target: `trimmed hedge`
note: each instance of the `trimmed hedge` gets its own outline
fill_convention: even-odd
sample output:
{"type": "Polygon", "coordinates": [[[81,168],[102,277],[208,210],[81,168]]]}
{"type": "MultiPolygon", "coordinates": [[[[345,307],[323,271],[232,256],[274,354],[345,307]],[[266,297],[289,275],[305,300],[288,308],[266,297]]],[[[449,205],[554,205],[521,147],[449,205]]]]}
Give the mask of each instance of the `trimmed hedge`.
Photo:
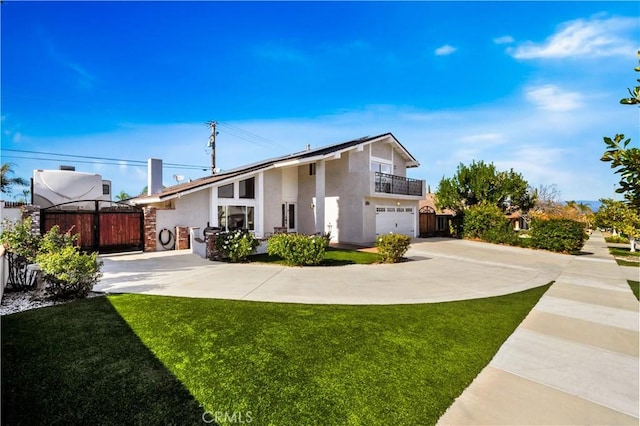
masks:
{"type": "Polygon", "coordinates": [[[584,228],[584,224],[570,219],[551,219],[545,220],[537,219],[533,219],[531,225],[531,247],[557,252],[575,254],[579,253],[585,243],[587,236],[584,228]]]}
{"type": "Polygon", "coordinates": [[[296,234],[277,234],[270,237],[267,243],[267,248],[268,254],[278,256],[285,260],[287,264],[299,266],[310,265],[319,265],[324,258],[325,251],[327,244],[327,239],[322,236],[312,236],[296,234]]]}
{"type": "Polygon", "coordinates": [[[411,242],[411,238],[408,236],[400,234],[391,234],[383,234],[376,239],[376,245],[378,253],[381,257],[382,261],[386,263],[398,263],[407,251],[411,242]]]}

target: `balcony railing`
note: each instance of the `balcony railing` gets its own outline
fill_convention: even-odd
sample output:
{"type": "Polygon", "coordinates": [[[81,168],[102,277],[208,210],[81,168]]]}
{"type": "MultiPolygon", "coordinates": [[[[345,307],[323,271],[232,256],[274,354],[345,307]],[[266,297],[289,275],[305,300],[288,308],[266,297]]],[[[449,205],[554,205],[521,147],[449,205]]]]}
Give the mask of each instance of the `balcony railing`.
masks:
{"type": "Polygon", "coordinates": [[[413,179],[400,176],[393,175],[377,172],[375,172],[375,191],[381,193],[404,195],[421,196],[423,195],[422,180],[413,179]]]}

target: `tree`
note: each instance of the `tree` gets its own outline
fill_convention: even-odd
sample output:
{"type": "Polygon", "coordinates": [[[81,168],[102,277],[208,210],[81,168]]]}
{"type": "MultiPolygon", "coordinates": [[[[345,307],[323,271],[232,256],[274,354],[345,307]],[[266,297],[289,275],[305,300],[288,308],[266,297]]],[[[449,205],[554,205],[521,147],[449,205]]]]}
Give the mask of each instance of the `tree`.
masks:
{"type": "Polygon", "coordinates": [[[637,208],[640,209],[640,148],[627,148],[631,139],[624,140],[624,134],[616,134],[614,138],[604,137],[604,142],[608,146],[600,161],[611,162],[611,168],[615,169],[615,173],[620,175],[619,187],[616,190],[617,193],[622,193],[627,200],[637,208]]]}
{"type": "MultiPolygon", "coordinates": [[[[617,193],[624,194],[625,199],[637,209],[640,210],[640,148],[627,148],[631,140],[624,138],[624,134],[616,134],[614,138],[604,137],[604,141],[607,146],[606,150],[601,158],[602,161],[611,163],[611,168],[614,169],[616,174],[620,174],[619,188],[615,189],[617,193]]],[[[628,89],[629,93],[632,97],[620,99],[620,103],[626,105],[640,105],[640,86],[637,86],[633,89],[628,89]]],[[[635,72],[640,72],[640,67],[635,67],[635,72]]],[[[640,50],[637,55],[640,59],[640,50]]],[[[640,79],[636,80],[640,83],[640,79]]]]}
{"type": "Polygon", "coordinates": [[[511,170],[507,171],[498,171],[493,163],[487,164],[482,161],[477,162],[473,161],[469,167],[463,164],[459,165],[455,176],[451,178],[442,178],[436,192],[437,204],[439,208],[448,208],[460,214],[470,207],[481,203],[497,206],[503,213],[511,213],[519,210],[526,213],[533,205],[536,197],[535,192],[530,191],[530,187],[522,175],[511,170]]]}
{"type": "Polygon", "coordinates": [[[563,203],[561,199],[561,193],[556,184],[550,185],[541,185],[533,191],[533,195],[535,198],[535,202],[531,212],[542,217],[547,216],[553,216],[559,214],[563,207],[563,203]]]}
{"type": "Polygon", "coordinates": [[[14,174],[13,167],[12,169],[13,163],[3,163],[0,167],[0,187],[1,193],[6,194],[11,194],[13,185],[24,186],[28,186],[29,184],[26,180],[20,177],[12,177],[14,174]]]}
{"type": "Polygon", "coordinates": [[[602,204],[595,216],[595,221],[597,226],[605,228],[612,228],[614,231],[617,230],[628,237],[630,242],[630,251],[635,252],[635,241],[640,239],[640,212],[634,207],[621,201],[617,201],[612,199],[601,199],[602,204]]]}
{"type": "Polygon", "coordinates": [[[123,190],[121,191],[114,197],[119,201],[123,201],[128,199],[132,197],[131,196],[123,190]]]}

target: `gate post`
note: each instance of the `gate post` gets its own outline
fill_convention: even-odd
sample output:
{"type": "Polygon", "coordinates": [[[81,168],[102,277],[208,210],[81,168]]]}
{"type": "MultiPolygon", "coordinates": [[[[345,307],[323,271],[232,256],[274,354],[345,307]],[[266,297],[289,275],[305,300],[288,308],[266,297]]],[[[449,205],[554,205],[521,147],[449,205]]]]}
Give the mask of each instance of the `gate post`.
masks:
{"type": "Polygon", "coordinates": [[[156,207],[143,207],[144,225],[143,248],[143,252],[156,252],[156,207]]]}
{"type": "MultiPolygon", "coordinates": [[[[33,205],[24,205],[21,210],[22,219],[31,218],[31,233],[35,235],[41,235],[43,231],[41,227],[41,211],[39,206],[33,205]]],[[[42,221],[42,226],[44,226],[44,221],[42,221]]]]}

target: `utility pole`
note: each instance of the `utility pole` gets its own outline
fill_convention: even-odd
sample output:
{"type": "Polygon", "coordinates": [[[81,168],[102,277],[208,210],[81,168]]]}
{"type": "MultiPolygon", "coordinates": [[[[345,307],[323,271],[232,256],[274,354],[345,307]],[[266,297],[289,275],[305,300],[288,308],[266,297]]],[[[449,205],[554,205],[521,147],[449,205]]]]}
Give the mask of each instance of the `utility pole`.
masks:
{"type": "Polygon", "coordinates": [[[211,134],[209,139],[208,148],[211,149],[211,175],[215,174],[216,164],[215,151],[216,149],[215,140],[217,133],[216,129],[217,121],[209,121],[205,123],[211,128],[211,134]]]}

